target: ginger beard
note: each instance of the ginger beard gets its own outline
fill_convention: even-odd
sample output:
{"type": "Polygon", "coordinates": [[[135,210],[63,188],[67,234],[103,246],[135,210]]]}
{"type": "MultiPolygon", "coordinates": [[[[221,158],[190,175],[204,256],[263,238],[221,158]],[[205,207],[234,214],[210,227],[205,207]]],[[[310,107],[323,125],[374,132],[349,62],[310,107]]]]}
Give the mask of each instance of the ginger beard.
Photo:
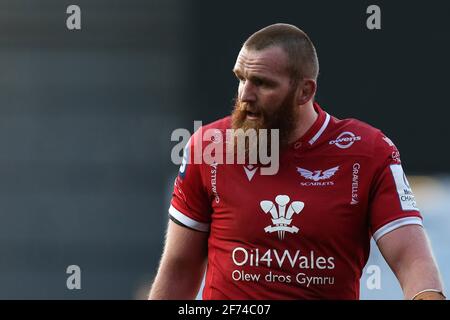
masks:
{"type": "MultiPolygon", "coordinates": [[[[293,134],[296,128],[297,122],[299,115],[299,109],[295,102],[295,86],[286,94],[286,96],[277,108],[270,108],[270,111],[263,108],[257,105],[251,106],[248,103],[240,101],[237,97],[234,109],[231,115],[231,124],[233,130],[241,129],[245,132],[250,129],[255,129],[257,136],[256,143],[260,143],[259,129],[267,129],[267,141],[268,153],[270,156],[271,143],[279,143],[280,150],[288,145],[293,134]],[[271,141],[270,129],[279,129],[279,141],[271,141]],[[258,117],[257,119],[246,119],[249,113],[258,117]]],[[[246,139],[245,152],[247,162],[250,150],[257,152],[257,145],[251,145],[249,139],[246,139]]],[[[235,135],[235,142],[234,144],[236,152],[236,141],[237,137],[235,135]]]]}

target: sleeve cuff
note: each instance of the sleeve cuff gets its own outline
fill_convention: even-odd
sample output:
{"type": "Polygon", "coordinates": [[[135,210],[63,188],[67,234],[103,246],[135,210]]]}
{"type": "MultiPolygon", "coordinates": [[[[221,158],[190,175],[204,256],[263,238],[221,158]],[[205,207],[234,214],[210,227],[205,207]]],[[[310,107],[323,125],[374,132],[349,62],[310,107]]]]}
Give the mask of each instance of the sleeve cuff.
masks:
{"type": "Polygon", "coordinates": [[[422,221],[419,217],[407,217],[405,218],[401,218],[390,222],[381,227],[375,232],[373,233],[373,237],[375,241],[378,241],[381,237],[390,232],[400,227],[407,225],[418,225],[423,226],[422,221]]]}
{"type": "Polygon", "coordinates": [[[171,205],[168,211],[170,215],[181,223],[190,228],[199,231],[205,232],[209,232],[210,227],[210,223],[205,223],[199,222],[190,218],[178,210],[173,206],[171,205]]]}

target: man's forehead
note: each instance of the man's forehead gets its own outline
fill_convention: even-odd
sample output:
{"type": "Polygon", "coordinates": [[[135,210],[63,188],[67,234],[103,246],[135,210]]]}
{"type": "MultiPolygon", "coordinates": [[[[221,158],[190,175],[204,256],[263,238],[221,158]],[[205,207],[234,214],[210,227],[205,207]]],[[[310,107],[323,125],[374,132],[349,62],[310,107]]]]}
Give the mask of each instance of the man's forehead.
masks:
{"type": "Polygon", "coordinates": [[[273,46],[262,50],[254,50],[243,47],[239,53],[234,67],[234,71],[265,71],[279,73],[287,73],[287,54],[279,47],[273,46]]]}

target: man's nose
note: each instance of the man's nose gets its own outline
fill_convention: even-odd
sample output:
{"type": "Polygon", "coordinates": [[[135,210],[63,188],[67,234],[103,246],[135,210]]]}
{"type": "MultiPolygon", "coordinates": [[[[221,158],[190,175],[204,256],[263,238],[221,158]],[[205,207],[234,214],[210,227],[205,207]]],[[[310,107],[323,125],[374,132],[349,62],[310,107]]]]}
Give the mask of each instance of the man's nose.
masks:
{"type": "Polygon", "coordinates": [[[253,84],[249,81],[247,80],[241,84],[241,89],[240,100],[243,102],[254,102],[256,101],[256,97],[255,88],[253,84]]]}

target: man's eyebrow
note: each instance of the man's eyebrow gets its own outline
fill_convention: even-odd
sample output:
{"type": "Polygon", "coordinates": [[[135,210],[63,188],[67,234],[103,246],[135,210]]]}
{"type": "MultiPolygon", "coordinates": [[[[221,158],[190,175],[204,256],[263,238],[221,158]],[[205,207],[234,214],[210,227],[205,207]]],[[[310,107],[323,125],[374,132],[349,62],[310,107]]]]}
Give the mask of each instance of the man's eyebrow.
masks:
{"type": "Polygon", "coordinates": [[[262,81],[268,84],[276,84],[277,82],[276,80],[260,75],[253,75],[248,78],[252,81],[253,81],[257,80],[262,81]]]}
{"type": "MultiPolygon", "coordinates": [[[[255,75],[250,75],[249,79],[257,80],[261,80],[270,83],[275,83],[275,81],[274,80],[262,75],[257,74],[255,75]]],[[[237,69],[233,69],[232,71],[237,77],[242,76],[242,75],[241,71],[237,69]]]]}

